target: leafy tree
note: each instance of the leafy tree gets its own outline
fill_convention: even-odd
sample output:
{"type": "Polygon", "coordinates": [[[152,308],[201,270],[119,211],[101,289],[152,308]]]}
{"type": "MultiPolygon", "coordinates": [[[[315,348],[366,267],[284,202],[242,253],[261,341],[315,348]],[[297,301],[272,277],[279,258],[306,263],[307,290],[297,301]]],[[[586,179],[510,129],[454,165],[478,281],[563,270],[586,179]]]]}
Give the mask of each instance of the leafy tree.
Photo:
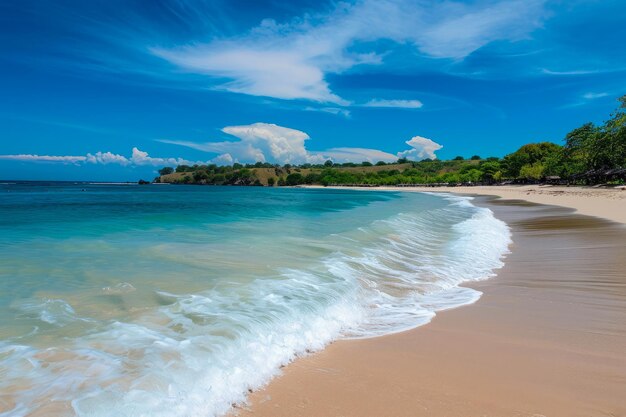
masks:
{"type": "Polygon", "coordinates": [[[268,180],[268,186],[273,187],[275,184],[275,178],[273,177],[269,177],[268,180]]]}
{"type": "Polygon", "coordinates": [[[174,172],[174,168],[170,167],[164,167],[158,171],[159,175],[163,176],[164,175],[168,175],[173,173],[174,172]]]}
{"type": "Polygon", "coordinates": [[[301,184],[305,183],[304,182],[304,177],[299,173],[292,173],[287,176],[286,181],[286,185],[289,186],[293,186],[301,184]]]}
{"type": "Polygon", "coordinates": [[[596,169],[621,167],[626,165],[626,95],[619,98],[620,105],[618,109],[612,114],[610,119],[604,124],[600,130],[600,134],[593,139],[590,154],[590,164],[596,169]]]}
{"type": "Polygon", "coordinates": [[[241,169],[238,173],[238,177],[241,178],[251,178],[252,176],[252,171],[249,170],[251,169],[243,168],[245,169],[241,169]]]}
{"type": "Polygon", "coordinates": [[[473,183],[480,182],[482,178],[483,174],[479,169],[473,168],[460,176],[460,177],[463,182],[471,182],[473,183]]]}
{"type": "Polygon", "coordinates": [[[305,176],[304,181],[305,184],[312,184],[319,183],[320,179],[320,174],[310,173],[305,176]]]}
{"type": "Polygon", "coordinates": [[[521,167],[519,177],[527,179],[538,180],[542,178],[544,174],[544,165],[540,162],[536,162],[532,164],[526,164],[521,167]]]}
{"type": "Polygon", "coordinates": [[[205,182],[209,177],[209,176],[206,171],[200,170],[193,172],[193,178],[194,182],[200,182],[204,180],[205,182]]]}
{"type": "Polygon", "coordinates": [[[462,182],[461,177],[458,173],[445,173],[441,178],[441,182],[447,183],[450,184],[456,184],[462,182]]]}
{"type": "Polygon", "coordinates": [[[462,156],[456,156],[453,160],[459,161],[463,161],[464,159],[464,157],[462,156]]]}
{"type": "Polygon", "coordinates": [[[500,164],[495,161],[487,161],[480,164],[479,168],[482,172],[482,180],[490,183],[498,180],[495,177],[496,173],[500,171],[500,164]]]}
{"type": "Polygon", "coordinates": [[[564,156],[564,149],[559,150],[559,151],[547,156],[548,157],[544,158],[542,164],[544,167],[543,176],[555,176],[568,177],[580,171],[578,170],[571,171],[572,167],[569,165],[567,163],[564,156]]]}
{"type": "Polygon", "coordinates": [[[481,160],[481,157],[478,155],[474,155],[469,159],[474,160],[481,160]]]}
{"type": "Polygon", "coordinates": [[[502,164],[505,169],[505,174],[509,177],[515,178],[519,176],[521,168],[525,165],[532,165],[539,162],[543,164],[544,161],[550,157],[552,157],[562,149],[559,145],[549,142],[525,144],[515,152],[506,156],[503,160],[502,164]]]}
{"type": "Polygon", "coordinates": [[[562,171],[566,174],[570,174],[580,173],[593,168],[590,156],[592,149],[595,145],[597,137],[599,133],[599,129],[591,123],[587,123],[573,130],[566,135],[564,148],[561,154],[561,161],[562,171]]]}

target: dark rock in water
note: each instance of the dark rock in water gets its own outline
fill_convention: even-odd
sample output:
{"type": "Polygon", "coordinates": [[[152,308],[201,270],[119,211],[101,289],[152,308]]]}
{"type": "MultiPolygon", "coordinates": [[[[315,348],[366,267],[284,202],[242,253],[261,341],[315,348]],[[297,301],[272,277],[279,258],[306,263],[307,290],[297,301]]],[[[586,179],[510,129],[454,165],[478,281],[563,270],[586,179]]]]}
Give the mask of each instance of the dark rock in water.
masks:
{"type": "Polygon", "coordinates": [[[139,185],[146,185],[151,183],[142,179],[141,178],[138,182],[139,185]]]}

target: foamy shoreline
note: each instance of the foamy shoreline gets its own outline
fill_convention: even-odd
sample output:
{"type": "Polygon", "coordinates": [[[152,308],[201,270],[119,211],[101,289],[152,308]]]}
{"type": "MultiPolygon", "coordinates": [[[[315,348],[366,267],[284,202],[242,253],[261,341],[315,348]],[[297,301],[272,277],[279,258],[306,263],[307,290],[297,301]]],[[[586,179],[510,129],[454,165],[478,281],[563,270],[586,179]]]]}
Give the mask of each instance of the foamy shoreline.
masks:
{"type": "Polygon", "coordinates": [[[498,277],[468,286],[484,292],[480,302],[438,315],[430,324],[407,332],[361,341],[338,341],[325,350],[288,366],[283,376],[271,382],[267,388],[251,395],[250,407],[239,414],[272,417],[350,416],[371,417],[385,415],[404,416],[465,417],[473,415],[519,416],[578,416],[623,415],[626,411],[626,401],[620,393],[626,390],[626,357],[622,349],[626,341],[626,293],[625,286],[626,233],[621,225],[575,214],[569,209],[530,204],[524,201],[567,207],[581,213],[625,223],[626,192],[619,190],[532,186],[528,187],[491,187],[417,188],[383,187],[361,189],[413,192],[420,191],[502,196],[503,200],[480,197],[478,204],[485,204],[512,227],[514,247],[498,277]]]}
{"type": "MultiPolygon", "coordinates": [[[[331,188],[375,191],[387,191],[447,193],[469,195],[496,196],[506,199],[515,199],[528,201],[533,203],[559,206],[574,209],[577,213],[606,219],[620,223],[626,224],[626,191],[625,187],[605,188],[570,186],[556,186],[526,185],[510,186],[476,186],[446,187],[398,187],[392,186],[370,187],[328,187],[331,188]]],[[[322,188],[319,186],[307,186],[307,188],[322,188]]]]}

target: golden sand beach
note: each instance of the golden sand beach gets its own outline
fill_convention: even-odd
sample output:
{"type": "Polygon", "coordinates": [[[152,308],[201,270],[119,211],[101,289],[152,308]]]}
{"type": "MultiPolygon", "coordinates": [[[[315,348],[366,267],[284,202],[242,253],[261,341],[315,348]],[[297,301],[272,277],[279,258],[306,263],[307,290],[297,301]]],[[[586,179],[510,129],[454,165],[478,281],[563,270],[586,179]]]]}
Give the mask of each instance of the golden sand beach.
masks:
{"type": "Polygon", "coordinates": [[[242,416],[355,416],[502,416],[555,417],[626,416],[626,226],[626,191],[616,190],[534,186],[530,187],[480,187],[428,190],[501,196],[505,198],[477,197],[475,203],[491,208],[498,217],[511,225],[514,243],[503,267],[493,279],[469,285],[484,294],[476,304],[439,313],[431,323],[410,331],[372,339],[337,341],[322,351],[299,360],[284,368],[284,374],[270,383],[268,387],[252,394],[248,406],[237,411],[242,416]]]}

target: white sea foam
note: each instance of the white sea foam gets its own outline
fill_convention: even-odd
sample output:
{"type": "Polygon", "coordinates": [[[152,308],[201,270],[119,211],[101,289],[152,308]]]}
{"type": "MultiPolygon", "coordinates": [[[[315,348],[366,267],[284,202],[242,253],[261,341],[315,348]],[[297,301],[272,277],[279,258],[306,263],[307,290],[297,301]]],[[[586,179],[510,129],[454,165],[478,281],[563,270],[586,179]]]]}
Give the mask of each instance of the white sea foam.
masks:
{"type": "Polygon", "coordinates": [[[364,312],[365,320],[344,333],[351,337],[372,337],[407,330],[429,322],[437,311],[453,308],[475,302],[481,296],[480,292],[469,288],[459,287],[461,283],[485,279],[494,275],[494,270],[503,266],[502,258],[507,253],[511,238],[510,232],[505,223],[495,218],[489,209],[476,207],[471,204],[471,198],[446,195],[445,198],[452,202],[451,207],[424,215],[402,214],[384,222],[391,231],[382,243],[366,249],[357,257],[338,256],[328,261],[330,271],[339,276],[347,276],[362,281],[362,297],[368,307],[364,312]],[[457,216],[456,206],[472,210],[472,216],[455,224],[448,231],[438,226],[443,219],[457,216]]]}
{"type": "MultiPolygon", "coordinates": [[[[474,302],[481,296],[479,292],[459,285],[491,277],[500,266],[510,242],[510,233],[506,225],[495,218],[490,210],[473,206],[470,198],[444,196],[450,204],[440,209],[402,213],[352,232],[333,236],[334,252],[302,267],[279,269],[276,276],[260,277],[244,285],[226,281],[209,290],[186,294],[156,293],[159,307],[141,310],[132,321],[113,320],[104,326],[56,347],[47,348],[7,343],[0,345],[0,389],[11,391],[16,406],[0,416],[25,416],[39,405],[52,401],[66,402],[78,416],[217,416],[244,402],[249,391],[259,388],[280,372],[280,368],[298,357],[322,348],[335,339],[343,337],[373,337],[409,329],[428,322],[439,311],[474,302]],[[29,388],[17,392],[11,390],[11,381],[18,381],[29,388]]],[[[60,325],[75,320],[76,314],[70,305],[62,300],[45,300],[41,303],[24,304],[21,308],[29,317],[60,325]]],[[[102,289],[106,296],[121,296],[137,292],[131,284],[124,283],[102,289]]],[[[330,241],[318,245],[328,247],[330,241]]]]}

